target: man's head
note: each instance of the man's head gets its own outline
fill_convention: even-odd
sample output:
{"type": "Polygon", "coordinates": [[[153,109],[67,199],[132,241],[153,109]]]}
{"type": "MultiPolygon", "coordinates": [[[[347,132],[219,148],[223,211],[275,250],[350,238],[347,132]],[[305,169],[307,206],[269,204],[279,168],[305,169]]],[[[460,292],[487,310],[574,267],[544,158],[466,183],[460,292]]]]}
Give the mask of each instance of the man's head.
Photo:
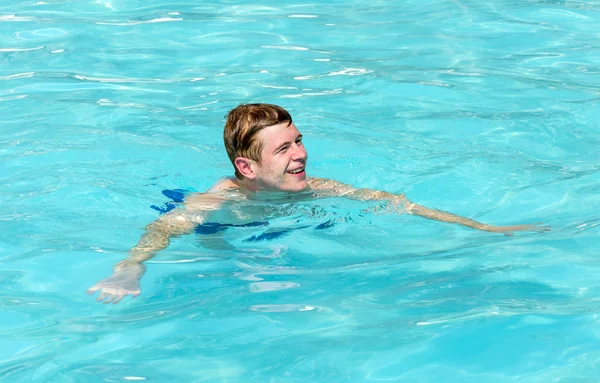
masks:
{"type": "Polygon", "coordinates": [[[296,128],[289,113],[284,109],[278,106],[269,104],[243,104],[230,111],[227,117],[224,132],[224,142],[227,153],[235,169],[235,175],[248,186],[257,189],[288,191],[299,191],[306,188],[306,175],[304,168],[308,157],[301,141],[302,137],[296,128]]]}

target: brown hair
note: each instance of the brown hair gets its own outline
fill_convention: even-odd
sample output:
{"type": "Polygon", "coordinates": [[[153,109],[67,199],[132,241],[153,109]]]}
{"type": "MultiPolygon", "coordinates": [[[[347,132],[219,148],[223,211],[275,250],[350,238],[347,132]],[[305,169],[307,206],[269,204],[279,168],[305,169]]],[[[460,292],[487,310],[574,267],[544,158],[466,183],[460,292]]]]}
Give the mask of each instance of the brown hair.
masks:
{"type": "Polygon", "coordinates": [[[286,122],[291,125],[292,121],[292,117],[286,110],[279,106],[270,104],[241,104],[228,113],[224,129],[224,142],[227,153],[230,160],[234,166],[235,174],[238,179],[243,178],[235,166],[235,159],[238,157],[244,157],[256,161],[260,163],[261,156],[262,144],[257,138],[257,134],[264,128],[286,122]]]}

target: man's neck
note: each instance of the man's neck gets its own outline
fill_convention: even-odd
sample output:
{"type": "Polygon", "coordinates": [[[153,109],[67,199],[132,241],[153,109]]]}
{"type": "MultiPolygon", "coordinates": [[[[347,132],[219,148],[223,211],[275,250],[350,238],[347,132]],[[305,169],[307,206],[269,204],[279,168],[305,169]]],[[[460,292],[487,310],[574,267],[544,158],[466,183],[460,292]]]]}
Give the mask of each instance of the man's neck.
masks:
{"type": "Polygon", "coordinates": [[[241,178],[243,179],[236,179],[237,184],[240,190],[240,191],[244,192],[255,193],[259,191],[260,191],[260,189],[256,183],[252,180],[245,178],[241,178]]]}
{"type": "Polygon", "coordinates": [[[290,192],[266,188],[263,187],[253,180],[245,178],[241,179],[234,179],[239,189],[240,193],[245,194],[248,199],[281,201],[285,200],[306,199],[306,192],[311,190],[307,187],[305,191],[295,192],[290,192]]]}

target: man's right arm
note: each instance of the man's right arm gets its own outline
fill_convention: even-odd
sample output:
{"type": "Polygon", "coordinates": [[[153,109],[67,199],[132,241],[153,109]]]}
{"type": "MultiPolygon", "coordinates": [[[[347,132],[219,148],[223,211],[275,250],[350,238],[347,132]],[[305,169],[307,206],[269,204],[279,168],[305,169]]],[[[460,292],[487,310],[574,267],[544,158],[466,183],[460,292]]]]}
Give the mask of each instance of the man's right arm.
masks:
{"type": "Polygon", "coordinates": [[[145,272],[146,266],[142,263],[155,256],[156,253],[166,248],[169,244],[171,237],[192,233],[196,226],[203,223],[210,211],[219,209],[225,200],[222,191],[231,189],[232,184],[231,180],[222,180],[207,192],[192,195],[186,199],[184,208],[175,210],[163,215],[147,226],[137,245],[130,250],[128,258],[119,262],[114,266],[113,275],[99,282],[88,290],[88,295],[100,290],[100,294],[97,300],[106,303],[117,303],[129,294],[136,298],[140,293],[140,286],[139,282],[145,272]]]}
{"type": "Polygon", "coordinates": [[[194,194],[190,195],[184,202],[184,208],[173,210],[161,216],[145,228],[146,232],[141,237],[136,246],[131,249],[129,258],[120,262],[115,265],[115,272],[121,268],[130,265],[139,264],[151,258],[158,252],[168,247],[171,237],[178,236],[191,233],[197,225],[204,223],[208,214],[212,211],[219,209],[225,200],[222,193],[223,189],[222,185],[224,181],[221,181],[207,192],[194,194]]]}
{"type": "Polygon", "coordinates": [[[196,225],[201,224],[205,216],[201,213],[190,215],[188,211],[177,209],[165,214],[145,227],[145,232],[136,245],[130,250],[130,254],[128,258],[118,263],[114,267],[114,272],[118,271],[122,268],[142,263],[147,260],[152,258],[156,253],[168,247],[171,237],[187,234],[191,233],[196,225]]]}

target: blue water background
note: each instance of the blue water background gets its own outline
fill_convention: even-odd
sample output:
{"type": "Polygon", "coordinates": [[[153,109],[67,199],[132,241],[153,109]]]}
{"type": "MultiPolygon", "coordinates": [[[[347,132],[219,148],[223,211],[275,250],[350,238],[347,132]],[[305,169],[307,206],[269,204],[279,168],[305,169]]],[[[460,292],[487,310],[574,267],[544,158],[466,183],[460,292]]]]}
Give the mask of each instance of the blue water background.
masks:
{"type": "Polygon", "coordinates": [[[600,380],[600,173],[600,3],[596,1],[325,1],[306,3],[267,0],[257,4],[241,1],[15,1],[0,0],[0,382],[390,382],[595,382],[600,380]],[[272,222],[283,227],[295,218],[311,226],[275,240],[243,246],[243,239],[261,232],[260,227],[227,231],[238,250],[224,253],[201,248],[194,236],[179,238],[149,264],[139,298],[114,305],[97,304],[84,290],[109,273],[158,213],[149,206],[167,201],[160,191],[177,188],[203,190],[233,171],[222,147],[223,116],[240,102],[274,102],[289,109],[309,151],[309,175],[334,178],[358,186],[405,193],[412,201],[494,224],[545,223],[553,227],[549,233],[489,234],[411,216],[362,213],[371,205],[340,199],[315,202],[317,215],[306,215],[312,206],[297,209],[292,218],[272,222]],[[327,230],[312,229],[330,217],[345,219],[327,230]]]}

